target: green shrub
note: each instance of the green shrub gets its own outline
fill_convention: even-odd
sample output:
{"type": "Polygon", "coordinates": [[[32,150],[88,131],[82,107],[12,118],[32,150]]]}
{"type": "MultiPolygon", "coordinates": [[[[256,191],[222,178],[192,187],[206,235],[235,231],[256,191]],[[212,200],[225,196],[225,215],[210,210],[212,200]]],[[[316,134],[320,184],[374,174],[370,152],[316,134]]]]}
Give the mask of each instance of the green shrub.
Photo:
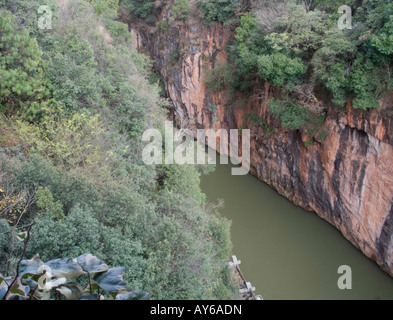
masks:
{"type": "Polygon", "coordinates": [[[155,20],[155,15],[159,14],[161,10],[161,6],[166,5],[165,4],[165,0],[160,6],[156,7],[155,2],[156,1],[148,0],[149,1],[143,0],[120,0],[120,6],[126,9],[129,9],[136,17],[147,20],[150,16],[150,20],[155,20]]]}
{"type": "Polygon", "coordinates": [[[30,120],[35,120],[43,110],[47,108],[47,102],[50,92],[44,78],[44,70],[45,66],[41,51],[36,40],[30,37],[27,31],[23,28],[18,27],[14,20],[14,16],[10,13],[0,9],[0,73],[1,77],[0,88],[0,113],[6,113],[10,114],[18,112],[27,113],[31,113],[35,116],[30,117],[30,120]]]}
{"type": "Polygon", "coordinates": [[[294,130],[298,130],[302,128],[304,124],[308,121],[309,118],[307,109],[298,105],[297,102],[289,100],[278,100],[272,99],[268,101],[268,106],[269,110],[272,115],[280,118],[283,128],[294,130]]]}
{"type": "Polygon", "coordinates": [[[215,69],[209,69],[205,70],[205,82],[206,86],[210,91],[215,92],[216,92],[225,88],[231,83],[231,79],[232,77],[231,71],[227,63],[218,60],[214,68],[215,69]]]}
{"type": "Polygon", "coordinates": [[[158,25],[161,31],[165,31],[163,32],[167,31],[168,27],[168,23],[166,19],[164,19],[160,21],[158,25]]]}
{"type": "Polygon", "coordinates": [[[198,0],[197,5],[201,13],[202,20],[208,25],[213,23],[218,22],[225,24],[229,24],[235,22],[235,12],[239,9],[240,5],[238,0],[198,0]]]}
{"type": "Polygon", "coordinates": [[[37,214],[40,214],[52,217],[60,220],[64,219],[63,207],[60,201],[55,202],[52,194],[48,188],[44,187],[38,187],[38,188],[35,195],[36,199],[36,204],[37,208],[41,211],[37,214]]]}
{"type": "Polygon", "coordinates": [[[302,77],[306,74],[307,68],[300,58],[295,58],[293,59],[282,53],[275,53],[270,55],[263,55],[258,57],[258,76],[262,79],[270,81],[273,85],[278,86],[285,87],[289,91],[293,91],[295,85],[302,82],[302,77]]]}
{"type": "Polygon", "coordinates": [[[108,13],[108,11],[112,11],[114,15],[116,14],[119,7],[119,0],[86,0],[91,3],[92,3],[93,6],[95,11],[98,15],[100,15],[105,12],[106,13],[108,13]]]}
{"type": "Polygon", "coordinates": [[[228,45],[228,63],[233,71],[231,85],[236,89],[243,91],[249,90],[259,78],[268,81],[274,85],[285,89],[284,94],[289,94],[292,99],[299,99],[298,93],[293,89],[300,84],[307,84],[319,90],[313,94],[324,100],[328,99],[338,106],[343,107],[348,100],[352,100],[354,108],[365,109],[378,107],[379,101],[385,93],[393,88],[393,83],[391,75],[393,53],[390,47],[393,5],[390,1],[378,1],[351,2],[353,9],[353,28],[349,30],[340,30],[337,26],[338,13],[335,5],[314,1],[310,7],[305,6],[306,2],[284,1],[282,2],[264,2],[256,5],[254,10],[241,16],[239,25],[236,29],[235,41],[228,45]]]}
{"type": "Polygon", "coordinates": [[[171,8],[173,14],[175,19],[180,20],[186,20],[189,18],[190,12],[190,8],[189,1],[187,0],[175,0],[171,8]]]}

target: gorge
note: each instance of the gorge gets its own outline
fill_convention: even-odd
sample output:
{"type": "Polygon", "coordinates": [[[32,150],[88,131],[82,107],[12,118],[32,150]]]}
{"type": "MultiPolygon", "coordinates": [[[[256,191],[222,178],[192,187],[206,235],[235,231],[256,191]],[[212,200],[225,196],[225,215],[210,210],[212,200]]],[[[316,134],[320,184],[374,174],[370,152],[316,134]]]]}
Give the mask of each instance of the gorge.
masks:
{"type": "MultiPolygon", "coordinates": [[[[165,31],[143,24],[133,24],[127,18],[127,12],[123,12],[122,20],[128,22],[137,49],[153,58],[155,70],[164,78],[166,90],[174,106],[176,120],[180,127],[195,131],[199,129],[251,129],[251,170],[253,174],[298,206],[314,212],[334,226],[356,247],[393,276],[393,169],[391,160],[393,155],[393,135],[392,110],[387,107],[392,96],[380,101],[382,107],[365,111],[353,108],[349,99],[345,111],[340,111],[328,105],[326,118],[321,125],[327,130],[324,138],[311,142],[307,131],[283,129],[278,120],[269,113],[267,102],[275,90],[266,82],[256,82],[251,97],[243,97],[240,92],[230,103],[230,108],[226,106],[228,94],[224,90],[213,92],[207,89],[205,82],[205,69],[211,69],[221,61],[225,62],[227,57],[226,46],[233,36],[233,30],[220,24],[206,25],[192,15],[187,21],[173,24],[165,31]],[[272,130],[268,132],[244,116],[251,113],[257,114],[272,130]],[[168,62],[175,52],[182,52],[175,64],[168,62]],[[244,103],[239,107],[239,100],[244,103]]],[[[170,11],[163,10],[162,19],[169,19],[170,11]]]]}
{"type": "Polygon", "coordinates": [[[346,0],[346,23],[342,23],[342,0],[0,0],[0,300],[228,300],[295,299],[393,299],[393,26],[393,2],[389,0],[346,0]],[[241,269],[235,267],[240,259],[241,269]]]}

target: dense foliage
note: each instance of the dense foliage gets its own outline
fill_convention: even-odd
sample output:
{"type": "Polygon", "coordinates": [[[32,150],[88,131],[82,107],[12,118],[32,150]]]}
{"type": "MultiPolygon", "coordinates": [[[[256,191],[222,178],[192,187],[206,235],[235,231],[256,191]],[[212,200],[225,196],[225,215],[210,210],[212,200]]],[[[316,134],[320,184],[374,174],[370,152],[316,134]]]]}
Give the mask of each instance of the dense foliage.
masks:
{"type": "MultiPolygon", "coordinates": [[[[0,0],[0,79],[0,273],[10,275],[14,273],[22,247],[16,236],[31,222],[35,221],[26,253],[30,257],[38,253],[44,261],[67,257],[74,257],[90,252],[112,266],[123,265],[126,269],[124,278],[133,290],[147,290],[153,299],[200,299],[231,298],[230,283],[225,262],[230,254],[229,222],[221,218],[207,206],[199,186],[200,175],[206,168],[166,166],[151,167],[142,164],[142,132],[150,126],[161,127],[166,115],[165,109],[166,101],[160,98],[158,86],[148,81],[151,65],[149,60],[135,51],[126,25],[116,21],[117,1],[112,0],[70,1],[60,2],[60,9],[55,1],[24,0],[8,1],[0,0]],[[53,30],[39,30],[37,26],[37,9],[40,4],[50,5],[53,11],[53,30]]],[[[140,5],[149,3],[141,0],[140,5]]]]}
{"type": "Polygon", "coordinates": [[[174,14],[175,19],[184,20],[185,20],[189,17],[191,9],[190,10],[190,5],[188,0],[175,0],[171,8],[172,10],[173,16],[174,14]]]}
{"type": "MultiPolygon", "coordinates": [[[[135,18],[139,18],[146,22],[151,24],[156,22],[163,9],[165,8],[170,10],[175,19],[181,20],[185,20],[189,17],[191,8],[191,0],[165,0],[161,1],[145,0],[121,0],[120,3],[121,7],[130,11],[135,18]]],[[[199,10],[199,14],[203,22],[208,25],[218,22],[226,25],[237,22],[237,14],[241,11],[243,1],[235,0],[198,0],[194,2],[199,10]]]]}
{"type": "Polygon", "coordinates": [[[200,0],[196,2],[201,12],[201,17],[206,24],[211,24],[215,22],[219,22],[225,24],[229,24],[235,20],[235,14],[240,7],[240,4],[238,0],[200,0]]]}
{"type": "MultiPolygon", "coordinates": [[[[307,108],[312,114],[321,104],[325,106],[332,102],[338,109],[344,106],[349,99],[355,109],[378,108],[380,101],[388,91],[392,89],[393,83],[391,72],[393,65],[392,41],[393,37],[393,3],[387,0],[381,1],[366,0],[348,2],[352,9],[352,29],[341,29],[338,25],[339,17],[338,9],[343,3],[339,1],[306,1],[284,0],[273,1],[261,0],[253,2],[253,7],[251,11],[242,15],[235,33],[235,39],[228,47],[229,58],[226,66],[218,64],[217,68],[207,73],[207,84],[214,84],[214,79],[219,79],[218,84],[210,86],[212,90],[233,89],[244,91],[251,90],[256,83],[261,80],[269,83],[276,93],[275,100],[269,105],[273,106],[272,113],[282,115],[294,115],[290,122],[300,123],[297,118],[307,108]],[[278,109],[284,111],[288,105],[292,106],[285,112],[277,112],[278,109]],[[294,112],[295,104],[301,109],[294,112]],[[295,100],[296,104],[289,103],[295,100]]],[[[316,115],[305,116],[304,123],[316,115]]],[[[288,128],[301,127],[283,125],[288,128]]]]}
{"type": "Polygon", "coordinates": [[[162,8],[165,4],[166,1],[161,1],[157,6],[154,0],[120,0],[120,4],[122,7],[131,11],[135,17],[143,19],[147,22],[152,23],[156,21],[156,16],[160,13],[162,8]]]}

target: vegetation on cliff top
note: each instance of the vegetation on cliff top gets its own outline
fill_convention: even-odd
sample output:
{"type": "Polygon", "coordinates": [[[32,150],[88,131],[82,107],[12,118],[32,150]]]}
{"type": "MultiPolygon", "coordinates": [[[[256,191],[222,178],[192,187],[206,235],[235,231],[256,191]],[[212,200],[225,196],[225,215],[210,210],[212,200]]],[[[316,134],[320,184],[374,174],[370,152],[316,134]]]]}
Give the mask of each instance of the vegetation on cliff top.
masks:
{"type": "MultiPolygon", "coordinates": [[[[193,9],[199,11],[200,20],[209,25],[216,23],[227,25],[234,33],[233,41],[227,46],[228,58],[226,64],[215,60],[215,69],[206,71],[206,84],[211,91],[226,89],[229,93],[229,104],[233,104],[234,92],[251,93],[257,83],[268,83],[276,101],[269,104],[276,107],[281,101],[282,107],[279,113],[272,110],[273,114],[280,114],[280,119],[287,118],[293,124],[290,128],[300,129],[306,124],[325,116],[327,105],[332,104],[339,110],[350,100],[355,109],[377,108],[385,95],[393,86],[391,71],[393,66],[392,31],[393,3],[387,0],[379,1],[370,0],[356,1],[352,0],[345,3],[351,10],[351,28],[339,28],[338,23],[343,14],[338,9],[343,5],[342,1],[306,0],[257,0],[253,1],[225,0],[200,0],[192,3],[193,9]],[[309,112],[302,122],[298,121],[295,115],[303,114],[303,109],[309,112]],[[295,112],[295,104],[301,109],[295,112]]],[[[134,16],[154,24],[162,14],[162,9],[164,13],[178,11],[180,1],[183,7],[188,7],[185,0],[153,1],[122,0],[120,5],[131,10],[134,16]]],[[[165,31],[170,27],[165,19],[160,22],[161,30],[165,31]]]]}
{"type": "MultiPolygon", "coordinates": [[[[271,1],[261,0],[253,2],[253,10],[241,16],[240,22],[235,32],[235,40],[228,46],[229,58],[226,66],[220,65],[208,75],[208,79],[215,79],[214,72],[227,76],[222,82],[228,88],[244,91],[250,90],[259,79],[269,83],[272,88],[279,89],[280,94],[270,106],[275,106],[282,100],[281,118],[291,119],[290,123],[298,123],[298,126],[283,126],[292,129],[301,129],[301,123],[294,118],[304,107],[315,113],[323,114],[323,107],[331,101],[337,108],[343,107],[351,99],[354,109],[365,109],[379,107],[379,101],[393,86],[391,71],[393,67],[393,52],[391,42],[393,35],[393,3],[389,1],[376,1],[368,0],[351,2],[353,16],[351,29],[339,29],[338,24],[340,16],[337,9],[343,4],[338,1],[303,1],[287,0],[271,1]],[[289,101],[297,101],[300,109],[294,113],[293,105],[289,101]]],[[[217,89],[217,84],[213,84],[212,90],[217,89]]]]}
{"type": "MultiPolygon", "coordinates": [[[[162,1],[144,0],[120,0],[120,4],[122,8],[130,10],[134,18],[141,19],[146,22],[152,24],[156,22],[163,9],[169,10],[175,19],[186,20],[190,14],[190,0],[166,0],[162,1]]],[[[226,24],[230,24],[237,21],[237,17],[242,10],[243,2],[248,2],[250,1],[228,0],[197,0],[195,3],[199,10],[199,16],[204,23],[210,25],[217,22],[226,24]]]]}

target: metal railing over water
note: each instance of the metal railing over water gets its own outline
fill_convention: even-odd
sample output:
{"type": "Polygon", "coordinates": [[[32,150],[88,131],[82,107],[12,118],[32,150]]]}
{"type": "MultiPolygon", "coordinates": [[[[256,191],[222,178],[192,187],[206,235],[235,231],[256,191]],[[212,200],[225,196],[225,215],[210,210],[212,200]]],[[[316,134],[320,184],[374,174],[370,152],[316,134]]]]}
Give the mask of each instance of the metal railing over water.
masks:
{"type": "Polygon", "coordinates": [[[232,256],[233,261],[228,263],[231,268],[232,268],[235,273],[236,278],[238,278],[240,282],[240,287],[239,292],[244,300],[264,300],[262,296],[261,295],[257,295],[255,294],[256,288],[252,286],[250,282],[247,282],[245,277],[240,268],[241,261],[237,259],[237,257],[236,256],[232,256]]]}

